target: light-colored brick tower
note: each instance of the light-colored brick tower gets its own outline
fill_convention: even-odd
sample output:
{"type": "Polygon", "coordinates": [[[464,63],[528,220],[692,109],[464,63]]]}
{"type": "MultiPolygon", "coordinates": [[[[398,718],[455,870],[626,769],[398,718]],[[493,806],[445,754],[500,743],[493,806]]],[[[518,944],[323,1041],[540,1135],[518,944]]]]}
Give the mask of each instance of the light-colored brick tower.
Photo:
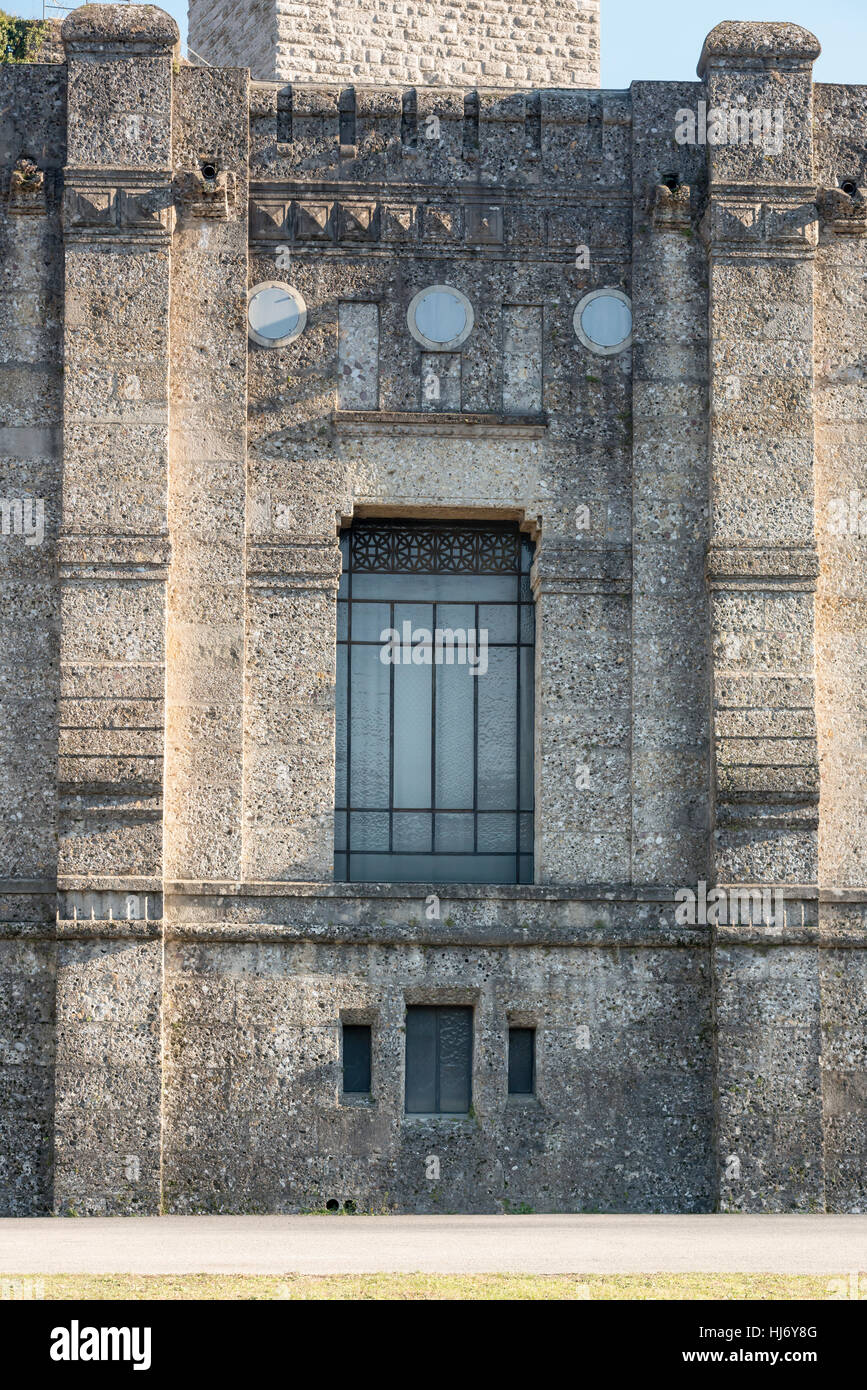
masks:
{"type": "Polygon", "coordinates": [[[302,82],[314,80],[416,85],[598,88],[600,84],[599,46],[599,0],[581,0],[565,6],[554,0],[463,0],[444,7],[423,5],[414,0],[319,0],[301,4],[294,0],[189,0],[189,44],[193,52],[215,65],[249,66],[254,79],[302,82]]]}

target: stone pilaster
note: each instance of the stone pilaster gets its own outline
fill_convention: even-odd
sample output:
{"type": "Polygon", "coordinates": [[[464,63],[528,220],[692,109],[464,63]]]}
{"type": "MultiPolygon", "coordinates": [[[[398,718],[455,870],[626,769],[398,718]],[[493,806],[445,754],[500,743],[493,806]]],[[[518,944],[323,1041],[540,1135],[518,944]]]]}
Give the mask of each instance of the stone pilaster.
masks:
{"type": "Polygon", "coordinates": [[[174,20],[153,6],[90,5],[73,12],[62,25],[68,64],[68,135],[64,214],[65,262],[63,503],[59,547],[61,585],[58,923],[62,939],[58,953],[54,1207],[59,1212],[155,1211],[158,1207],[160,1174],[163,804],[166,583],[169,558],[168,507],[170,238],[174,219],[172,180],[172,69],[179,36],[174,20]]]}
{"type": "Polygon", "coordinates": [[[274,531],[270,514],[260,518],[248,544],[244,788],[244,878],[325,882],[333,878],[336,649],[336,600],[341,564],[336,532],[330,537],[274,531]]]}
{"type": "Polygon", "coordinates": [[[172,552],[168,604],[165,876],[169,879],[239,878],[241,865],[247,374],[247,285],[248,79],[245,71],[182,67],[174,82],[173,159],[178,206],[171,265],[171,476],[169,506],[172,552]]]}
{"type": "Polygon", "coordinates": [[[572,537],[552,535],[541,540],[531,574],[536,605],[536,882],[628,882],[630,858],[630,640],[629,623],[630,557],[628,545],[591,549],[572,537]]]}
{"type": "Polygon", "coordinates": [[[820,49],[814,37],[796,25],[729,22],[718,26],[707,38],[698,70],[706,85],[706,126],[697,113],[708,142],[709,201],[704,228],[709,251],[710,427],[710,540],[706,570],[710,597],[714,760],[712,874],[718,886],[757,885],[781,892],[788,905],[775,921],[754,904],[738,922],[719,922],[714,933],[718,1157],[721,1207],[753,1210],[807,1208],[823,1202],[817,953],[804,926],[805,901],[817,875],[818,782],[814,690],[814,593],[817,569],[813,500],[813,284],[817,218],[812,157],[812,64],[820,49]]]}

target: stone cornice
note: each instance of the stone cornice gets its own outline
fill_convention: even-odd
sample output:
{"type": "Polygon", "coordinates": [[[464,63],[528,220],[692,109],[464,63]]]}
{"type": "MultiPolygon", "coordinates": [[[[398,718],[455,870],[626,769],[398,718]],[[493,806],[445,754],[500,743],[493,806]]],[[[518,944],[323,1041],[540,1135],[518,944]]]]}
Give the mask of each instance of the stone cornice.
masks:
{"type": "Polygon", "coordinates": [[[814,544],[787,544],[769,545],[738,541],[730,543],[719,542],[709,545],[706,562],[706,581],[709,589],[745,589],[766,590],[783,589],[815,591],[819,571],[818,551],[814,544]]]}
{"type": "Polygon", "coordinates": [[[366,436],[371,435],[404,435],[491,439],[508,438],[542,438],[547,430],[547,416],[509,416],[496,414],[422,411],[412,412],[359,411],[334,411],[333,426],[337,434],[366,436]]]}
{"type": "Polygon", "coordinates": [[[166,579],[171,556],[170,539],[165,535],[115,535],[80,533],[61,535],[58,540],[58,561],[61,578],[81,580],[100,578],[133,581],[166,579]]]}
{"type": "Polygon", "coordinates": [[[625,596],[631,592],[631,548],[625,545],[592,547],[570,539],[543,538],[532,567],[531,579],[534,596],[549,594],[576,595],[591,593],[625,596]]]}
{"type": "Polygon", "coordinates": [[[336,593],[341,573],[341,558],[337,540],[319,540],[312,538],[295,539],[266,539],[249,539],[247,545],[247,584],[257,588],[289,588],[303,590],[323,590],[329,593],[336,593]]]}

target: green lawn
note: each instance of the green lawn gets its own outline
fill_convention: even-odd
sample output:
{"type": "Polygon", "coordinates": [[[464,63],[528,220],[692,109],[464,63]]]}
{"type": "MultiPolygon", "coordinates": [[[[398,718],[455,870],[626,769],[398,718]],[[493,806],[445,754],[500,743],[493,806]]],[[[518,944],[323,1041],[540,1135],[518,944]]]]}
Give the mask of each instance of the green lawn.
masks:
{"type": "Polygon", "coordinates": [[[12,1284],[12,1297],[44,1296],[48,1300],[278,1300],[578,1300],[673,1300],[718,1299],[804,1300],[829,1298],[832,1276],[746,1275],[602,1275],[546,1276],[497,1274],[483,1275],[435,1275],[417,1273],[323,1276],[273,1276],[212,1275],[158,1276],[114,1275],[0,1275],[0,1280],[12,1284]]]}

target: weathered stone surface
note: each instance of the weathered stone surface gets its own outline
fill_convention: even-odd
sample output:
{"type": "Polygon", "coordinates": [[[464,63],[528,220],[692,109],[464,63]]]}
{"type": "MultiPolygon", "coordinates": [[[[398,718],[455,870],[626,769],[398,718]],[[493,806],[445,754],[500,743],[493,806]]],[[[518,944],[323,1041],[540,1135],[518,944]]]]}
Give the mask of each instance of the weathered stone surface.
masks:
{"type": "Polygon", "coordinates": [[[323,0],[303,6],[282,0],[190,0],[189,47],[213,66],[249,65],[253,78],[297,82],[319,80],[417,85],[550,86],[599,86],[599,0],[584,0],[566,13],[550,0],[490,0],[481,8],[462,1],[435,12],[398,0],[379,6],[323,0]]]}
{"type": "Polygon", "coordinates": [[[216,67],[179,65],[175,22],[152,6],[86,6],[70,14],[46,62],[0,66],[3,176],[0,192],[0,580],[0,1208],[5,1214],[297,1210],[350,1200],[363,1210],[867,1210],[867,921],[866,762],[867,302],[864,169],[867,89],[813,86],[814,37],[794,24],[723,23],[706,40],[698,82],[636,82],[628,92],[598,92],[596,4],[562,18],[546,6],[379,10],[375,36],[365,8],[193,1],[190,43],[216,67]],[[536,546],[528,587],[535,604],[534,883],[487,886],[334,883],[337,600],[341,528],[368,515],[517,521],[536,546]],[[404,1113],[406,1008],[421,1003],[473,1008],[472,1111],[424,1119],[404,1113]],[[418,292],[445,283],[470,301],[473,331],[439,353],[410,335],[406,313],[418,292]],[[304,330],[272,349],[248,337],[247,290],[268,282],[291,285],[307,306],[304,330]],[[576,330],[589,294],[607,288],[632,302],[631,345],[597,354],[576,330]],[[364,1100],[341,1092],[341,1027],[372,1026],[373,1092],[364,1100]],[[536,1028],[536,1095],[507,1094],[508,1027],[536,1028]],[[701,112],[723,111],[725,140],[707,141],[701,112]],[[703,916],[683,918],[683,889],[694,890],[703,916]]]}

